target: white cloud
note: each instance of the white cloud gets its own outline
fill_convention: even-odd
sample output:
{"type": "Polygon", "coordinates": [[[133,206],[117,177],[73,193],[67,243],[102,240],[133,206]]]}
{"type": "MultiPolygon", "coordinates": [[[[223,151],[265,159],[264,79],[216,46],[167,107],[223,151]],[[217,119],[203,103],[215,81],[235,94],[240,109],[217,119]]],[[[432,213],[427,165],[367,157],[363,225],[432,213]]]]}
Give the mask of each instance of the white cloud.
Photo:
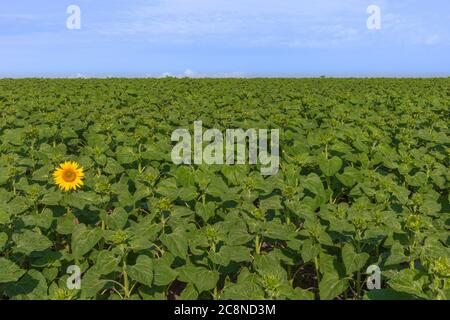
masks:
{"type": "MultiPolygon", "coordinates": [[[[91,11],[83,21],[83,31],[68,35],[61,21],[57,20],[62,29],[55,29],[56,21],[51,19],[52,29],[40,30],[22,29],[28,31],[15,34],[0,33],[0,43],[11,46],[17,44],[63,44],[67,42],[85,44],[104,42],[135,42],[141,44],[150,43],[156,47],[191,46],[215,46],[223,49],[248,48],[320,48],[355,45],[373,40],[396,43],[432,45],[450,43],[448,24],[437,17],[434,9],[433,15],[415,10],[408,11],[408,2],[402,1],[378,0],[374,2],[382,8],[382,29],[367,36],[366,22],[367,16],[366,9],[369,4],[373,4],[373,0],[314,0],[237,0],[230,3],[230,0],[136,0],[126,4],[103,6],[104,12],[91,11]]],[[[0,19],[15,16],[10,14],[0,14],[0,19]]],[[[17,18],[34,19],[32,15],[24,15],[17,18]]]]}
{"type": "Polygon", "coordinates": [[[194,70],[193,72],[191,69],[186,69],[183,74],[184,77],[188,77],[191,78],[195,76],[194,70]]]}
{"type": "Polygon", "coordinates": [[[441,37],[438,35],[427,35],[423,36],[417,36],[415,39],[415,43],[421,45],[419,44],[428,45],[436,45],[440,43],[441,41],[441,37]]]}
{"type": "Polygon", "coordinates": [[[163,0],[149,5],[144,3],[123,13],[122,19],[111,24],[99,23],[94,27],[106,36],[124,36],[132,38],[138,38],[146,42],[174,45],[206,43],[216,43],[222,46],[237,46],[241,47],[258,46],[319,46],[325,43],[337,44],[342,41],[348,41],[356,37],[358,20],[365,15],[365,9],[360,0],[332,1],[326,0],[317,0],[313,2],[302,0],[285,0],[281,1],[269,0],[244,0],[233,2],[231,6],[229,0],[163,0]]]}

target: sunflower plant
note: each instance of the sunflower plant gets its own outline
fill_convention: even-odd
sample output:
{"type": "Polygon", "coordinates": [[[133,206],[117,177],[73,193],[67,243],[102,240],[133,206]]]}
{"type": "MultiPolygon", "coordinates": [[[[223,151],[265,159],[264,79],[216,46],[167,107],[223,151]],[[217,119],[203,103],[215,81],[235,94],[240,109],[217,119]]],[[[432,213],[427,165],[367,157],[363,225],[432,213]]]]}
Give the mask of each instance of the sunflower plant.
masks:
{"type": "Polygon", "coordinates": [[[75,190],[82,187],[84,183],[84,171],[82,167],[78,163],[71,161],[66,161],[59,166],[53,173],[54,182],[61,190],[66,191],[75,190]]]}

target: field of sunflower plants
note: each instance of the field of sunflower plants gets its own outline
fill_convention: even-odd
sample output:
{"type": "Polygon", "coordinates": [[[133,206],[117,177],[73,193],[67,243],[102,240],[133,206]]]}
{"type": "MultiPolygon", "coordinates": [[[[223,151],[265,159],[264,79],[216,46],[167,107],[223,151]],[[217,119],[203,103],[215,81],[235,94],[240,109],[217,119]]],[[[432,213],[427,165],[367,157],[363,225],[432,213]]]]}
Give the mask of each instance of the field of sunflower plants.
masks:
{"type": "Polygon", "coordinates": [[[400,299],[450,299],[450,294],[450,173],[449,169],[450,79],[164,79],[0,79],[0,299],[400,299]],[[280,162],[278,174],[263,177],[257,165],[175,165],[171,159],[171,133],[178,128],[192,129],[193,121],[202,121],[205,128],[251,128],[280,129],[280,162]]]}

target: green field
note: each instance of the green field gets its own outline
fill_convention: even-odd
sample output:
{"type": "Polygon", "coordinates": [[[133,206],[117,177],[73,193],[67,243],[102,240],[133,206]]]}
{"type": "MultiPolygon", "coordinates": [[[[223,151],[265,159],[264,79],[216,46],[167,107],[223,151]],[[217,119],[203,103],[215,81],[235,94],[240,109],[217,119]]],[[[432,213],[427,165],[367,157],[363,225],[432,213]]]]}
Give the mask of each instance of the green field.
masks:
{"type": "Polygon", "coordinates": [[[450,79],[164,79],[0,79],[0,299],[450,299],[450,79]],[[262,176],[258,165],[175,165],[171,159],[171,133],[178,128],[193,130],[193,122],[202,120],[204,128],[280,129],[280,172],[271,176],[262,176]],[[64,161],[75,161],[85,169],[84,185],[76,191],[63,192],[54,183],[52,173],[64,161]],[[379,267],[381,289],[369,290],[366,283],[367,269],[371,264],[379,267]],[[68,288],[68,266],[79,266],[81,274],[81,289],[68,288]]]}

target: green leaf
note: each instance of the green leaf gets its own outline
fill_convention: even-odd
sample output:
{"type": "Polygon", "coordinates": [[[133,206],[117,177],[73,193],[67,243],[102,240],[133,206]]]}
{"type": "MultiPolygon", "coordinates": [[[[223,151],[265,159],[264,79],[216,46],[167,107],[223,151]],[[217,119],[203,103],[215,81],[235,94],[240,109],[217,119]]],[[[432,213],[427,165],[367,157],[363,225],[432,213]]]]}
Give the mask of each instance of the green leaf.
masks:
{"type": "Polygon", "coordinates": [[[320,245],[316,244],[314,244],[310,239],[303,241],[303,244],[301,250],[301,254],[302,258],[305,263],[310,261],[319,255],[320,249],[320,245]]]}
{"type": "Polygon", "coordinates": [[[141,283],[148,286],[152,286],[153,276],[153,263],[152,259],[144,255],[140,255],[137,259],[136,264],[128,268],[128,273],[132,279],[141,283]]]}
{"type": "Polygon", "coordinates": [[[296,237],[296,233],[295,226],[291,224],[292,225],[282,224],[281,222],[277,221],[270,221],[265,224],[265,230],[263,235],[266,237],[277,240],[291,240],[295,238],[296,237]]]}
{"type": "Polygon", "coordinates": [[[388,288],[386,289],[379,289],[371,290],[366,293],[365,299],[372,300],[411,300],[416,299],[418,298],[413,295],[407,293],[401,292],[399,292],[388,288]]]}
{"type": "Polygon", "coordinates": [[[12,221],[11,220],[9,213],[6,212],[6,210],[2,210],[2,208],[0,208],[0,225],[4,224],[8,224],[12,221]]]}
{"type": "Polygon", "coordinates": [[[105,167],[104,171],[109,174],[116,175],[117,175],[123,172],[124,170],[124,169],[117,161],[112,158],[108,158],[106,167],[105,167]]]}
{"type": "Polygon", "coordinates": [[[11,261],[6,259],[7,258],[0,258],[0,283],[11,282],[16,282],[26,271],[21,269],[21,268],[11,261]]]}
{"type": "Polygon", "coordinates": [[[5,248],[8,241],[8,235],[6,233],[2,232],[0,232],[0,251],[3,251],[5,248]]]}
{"type": "Polygon", "coordinates": [[[271,253],[267,254],[263,254],[255,256],[254,265],[255,270],[261,275],[268,275],[273,276],[281,282],[286,281],[287,279],[287,273],[285,269],[281,266],[279,257],[271,252],[271,253]]]}
{"type": "Polygon", "coordinates": [[[180,298],[182,300],[196,300],[198,297],[198,292],[195,287],[194,284],[190,283],[189,282],[181,293],[180,298]]]}
{"type": "Polygon", "coordinates": [[[9,171],[10,170],[6,167],[1,167],[0,165],[0,185],[1,185],[5,184],[8,180],[10,176],[9,171]]]}
{"type": "Polygon", "coordinates": [[[81,281],[81,299],[86,299],[95,298],[98,292],[99,292],[107,285],[107,281],[101,279],[101,275],[97,272],[95,268],[91,268],[82,276],[81,281]]]}
{"type": "Polygon", "coordinates": [[[322,182],[320,178],[317,174],[313,173],[310,173],[306,178],[301,181],[304,187],[309,190],[313,193],[320,196],[324,194],[324,187],[322,182]]]}
{"type": "Polygon", "coordinates": [[[274,210],[279,210],[283,208],[281,204],[281,200],[279,196],[273,196],[271,197],[260,201],[260,207],[263,211],[274,210]]]}
{"type": "Polygon", "coordinates": [[[366,264],[369,258],[369,254],[365,253],[359,253],[361,254],[356,253],[355,248],[350,244],[348,243],[343,246],[342,251],[342,258],[348,275],[350,275],[355,272],[361,270],[366,264]]]}
{"type": "Polygon", "coordinates": [[[422,274],[416,270],[404,269],[399,272],[393,277],[389,280],[388,285],[395,291],[407,293],[415,295],[421,298],[428,299],[428,296],[424,292],[423,288],[426,282],[426,275],[422,274]]]}
{"type": "Polygon", "coordinates": [[[58,205],[62,198],[62,195],[60,191],[56,191],[52,192],[47,192],[43,197],[41,201],[42,204],[47,205],[58,205]]]}
{"type": "Polygon", "coordinates": [[[70,212],[71,213],[68,213],[63,216],[56,219],[57,221],[56,231],[60,234],[65,235],[71,234],[76,225],[77,225],[78,221],[74,214],[70,212]]]}
{"type": "Polygon", "coordinates": [[[338,157],[335,156],[330,159],[326,159],[325,155],[322,155],[318,157],[317,161],[322,172],[327,176],[333,176],[337,173],[338,173],[342,166],[342,160],[338,157]]]}
{"type": "Polygon", "coordinates": [[[206,269],[202,267],[196,267],[191,265],[187,265],[178,269],[179,273],[179,280],[185,282],[194,284],[198,291],[200,293],[204,291],[211,290],[215,288],[218,280],[219,280],[219,275],[217,271],[213,271],[206,269]]]}
{"type": "Polygon", "coordinates": [[[88,253],[98,242],[102,238],[102,234],[101,230],[95,229],[89,229],[83,224],[79,224],[74,227],[72,234],[72,238],[71,245],[72,251],[74,258],[78,259],[82,258],[84,254],[88,253]]]}
{"type": "Polygon", "coordinates": [[[35,181],[47,181],[51,175],[51,171],[55,169],[54,168],[52,165],[44,165],[44,166],[37,170],[33,172],[32,179],[35,181]]]}
{"type": "Polygon", "coordinates": [[[216,177],[212,177],[210,183],[207,188],[206,193],[214,197],[221,198],[229,192],[229,189],[225,182],[220,178],[216,177]]]}
{"type": "Polygon", "coordinates": [[[5,290],[6,295],[14,299],[27,300],[47,300],[47,282],[44,276],[39,272],[35,270],[29,270],[26,275],[21,278],[18,282],[12,283],[7,286],[5,290]]]}
{"type": "Polygon", "coordinates": [[[346,290],[348,286],[348,281],[345,279],[340,279],[337,273],[325,273],[322,278],[319,284],[320,300],[330,300],[335,298],[346,290]]]}
{"type": "Polygon", "coordinates": [[[229,186],[235,186],[239,185],[243,182],[247,175],[247,170],[246,166],[242,165],[223,165],[221,171],[223,175],[224,175],[227,180],[229,186]]]}
{"type": "Polygon", "coordinates": [[[183,187],[187,187],[194,186],[195,182],[195,175],[193,171],[187,167],[185,166],[181,166],[177,169],[176,174],[176,179],[178,184],[183,187]]]}
{"type": "Polygon", "coordinates": [[[225,287],[222,293],[221,299],[226,300],[260,300],[265,299],[264,290],[257,284],[253,282],[244,282],[236,284],[232,283],[225,287]]]}
{"type": "Polygon", "coordinates": [[[359,182],[361,178],[361,174],[359,170],[353,167],[346,167],[343,173],[341,174],[337,174],[336,176],[340,182],[346,186],[346,187],[350,187],[354,186],[357,182],[359,182]]]}
{"type": "Polygon", "coordinates": [[[164,286],[162,285],[166,285],[170,283],[178,276],[178,272],[169,266],[166,261],[163,261],[157,260],[155,261],[154,262],[154,284],[158,286],[159,285],[164,286]]]}
{"type": "Polygon", "coordinates": [[[134,152],[133,148],[120,146],[121,147],[118,147],[116,151],[117,161],[121,164],[128,164],[132,163],[137,160],[137,157],[135,153],[134,152]]]}
{"type": "Polygon", "coordinates": [[[222,247],[221,248],[219,254],[229,261],[242,262],[248,262],[252,261],[252,258],[251,253],[252,249],[242,246],[230,246],[226,245],[222,247]]]}
{"type": "Polygon", "coordinates": [[[305,290],[298,287],[294,289],[289,285],[285,284],[285,285],[280,286],[278,290],[280,293],[282,295],[288,299],[291,300],[314,300],[314,292],[305,290]]]}
{"type": "Polygon", "coordinates": [[[26,198],[18,196],[14,198],[8,203],[8,213],[11,215],[17,215],[23,212],[28,209],[30,205],[29,204],[26,198]]]}
{"type": "Polygon", "coordinates": [[[245,223],[241,223],[237,222],[231,226],[228,232],[226,239],[226,244],[231,246],[238,245],[243,245],[247,243],[253,239],[253,236],[248,233],[245,223]]]}
{"type": "Polygon", "coordinates": [[[101,201],[101,199],[99,195],[92,191],[86,191],[84,192],[78,192],[70,194],[67,198],[69,205],[81,210],[85,208],[88,205],[94,204],[95,205],[99,204],[101,201]]]}
{"type": "Polygon", "coordinates": [[[186,260],[187,256],[188,248],[188,244],[186,240],[186,236],[184,232],[179,229],[178,229],[173,232],[174,233],[169,234],[165,234],[161,236],[161,241],[168,249],[174,256],[177,256],[185,260],[186,260]]]}
{"type": "Polygon", "coordinates": [[[106,215],[106,223],[109,229],[114,230],[120,230],[124,228],[127,222],[128,218],[128,214],[125,209],[119,207],[114,209],[114,210],[110,215],[106,215]]]}
{"type": "Polygon", "coordinates": [[[103,250],[98,253],[94,267],[93,267],[96,272],[101,275],[105,275],[110,273],[114,271],[118,265],[119,263],[119,258],[116,257],[113,253],[109,251],[103,250]]]}
{"type": "Polygon", "coordinates": [[[432,215],[437,213],[441,211],[441,203],[440,205],[437,201],[430,199],[428,199],[424,201],[424,202],[420,207],[421,212],[427,215],[432,215]]]}
{"type": "Polygon", "coordinates": [[[191,201],[197,198],[197,191],[195,187],[194,186],[191,186],[187,187],[183,187],[179,188],[176,190],[174,198],[179,197],[179,199],[180,199],[184,201],[191,201]]]}
{"type": "Polygon", "coordinates": [[[16,252],[23,253],[27,255],[31,254],[33,252],[38,252],[43,251],[47,249],[54,244],[45,236],[36,232],[30,230],[26,230],[22,233],[17,233],[13,234],[12,238],[15,243],[14,251],[16,252]]]}
{"type": "Polygon", "coordinates": [[[384,263],[384,266],[388,266],[397,265],[407,261],[408,257],[404,255],[404,249],[402,245],[398,242],[395,242],[392,246],[386,259],[384,263]]]}
{"type": "Polygon", "coordinates": [[[195,210],[197,214],[198,215],[202,218],[204,222],[207,222],[210,218],[214,216],[215,214],[216,204],[215,206],[214,202],[209,202],[205,204],[204,204],[200,202],[196,202],[195,206],[195,210]]]}

